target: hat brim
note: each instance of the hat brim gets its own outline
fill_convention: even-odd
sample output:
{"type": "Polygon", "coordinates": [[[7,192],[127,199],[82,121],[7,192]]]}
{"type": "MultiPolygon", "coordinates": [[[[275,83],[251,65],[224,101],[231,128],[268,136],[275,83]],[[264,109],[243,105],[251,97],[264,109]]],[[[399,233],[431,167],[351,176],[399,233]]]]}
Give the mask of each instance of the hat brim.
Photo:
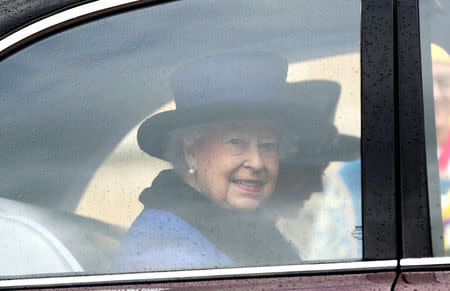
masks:
{"type": "Polygon", "coordinates": [[[291,163],[315,163],[336,160],[349,160],[359,157],[359,138],[338,134],[334,125],[326,122],[321,113],[314,107],[308,108],[291,103],[269,102],[224,102],[220,103],[208,104],[192,108],[186,108],[162,112],[148,118],[139,126],[137,137],[139,147],[149,155],[165,160],[164,154],[169,132],[176,129],[185,128],[201,124],[231,121],[260,120],[269,122],[290,130],[300,138],[299,152],[283,161],[291,163]]]}

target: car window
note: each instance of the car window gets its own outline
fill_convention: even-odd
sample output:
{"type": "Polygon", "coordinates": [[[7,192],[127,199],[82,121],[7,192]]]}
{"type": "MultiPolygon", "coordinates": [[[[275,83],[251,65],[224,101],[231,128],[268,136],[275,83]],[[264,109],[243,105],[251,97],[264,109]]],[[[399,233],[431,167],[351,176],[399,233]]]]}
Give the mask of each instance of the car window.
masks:
{"type": "Polygon", "coordinates": [[[447,1],[436,1],[420,4],[421,13],[420,23],[421,35],[422,65],[425,125],[427,152],[428,187],[430,204],[430,213],[434,256],[450,256],[450,230],[449,226],[450,220],[450,207],[449,193],[450,188],[449,163],[450,96],[450,58],[448,53],[450,49],[450,39],[445,29],[450,23],[450,11],[447,1]]]}
{"type": "Polygon", "coordinates": [[[2,252],[13,254],[22,249],[37,249],[46,258],[23,256],[14,263],[2,261],[0,267],[3,276],[24,276],[41,274],[106,273],[287,265],[362,260],[360,49],[360,1],[317,1],[312,5],[296,1],[233,1],[183,1],[154,6],[97,20],[48,37],[8,57],[0,65],[2,71],[0,109],[1,131],[0,219],[3,235],[16,238],[2,242],[2,252]]]}

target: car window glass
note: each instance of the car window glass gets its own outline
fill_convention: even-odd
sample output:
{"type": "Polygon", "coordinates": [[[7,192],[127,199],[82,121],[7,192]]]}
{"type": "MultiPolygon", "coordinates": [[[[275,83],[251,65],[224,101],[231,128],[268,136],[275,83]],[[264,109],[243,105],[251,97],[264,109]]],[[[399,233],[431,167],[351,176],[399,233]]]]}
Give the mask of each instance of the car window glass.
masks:
{"type": "Polygon", "coordinates": [[[424,96],[425,130],[427,146],[427,164],[430,212],[433,240],[433,252],[435,256],[450,255],[450,182],[450,109],[450,39],[446,29],[450,24],[450,8],[447,1],[430,1],[430,3],[420,3],[420,9],[422,61],[423,88],[424,96]]]}
{"type": "Polygon", "coordinates": [[[3,240],[1,250],[12,257],[22,249],[36,254],[0,262],[0,273],[6,276],[69,273],[101,273],[298,264],[362,259],[360,131],[360,1],[317,1],[310,3],[295,1],[234,1],[182,1],[154,6],[94,21],[49,37],[9,57],[1,63],[0,108],[1,132],[0,218],[2,237],[18,238],[3,240]]]}

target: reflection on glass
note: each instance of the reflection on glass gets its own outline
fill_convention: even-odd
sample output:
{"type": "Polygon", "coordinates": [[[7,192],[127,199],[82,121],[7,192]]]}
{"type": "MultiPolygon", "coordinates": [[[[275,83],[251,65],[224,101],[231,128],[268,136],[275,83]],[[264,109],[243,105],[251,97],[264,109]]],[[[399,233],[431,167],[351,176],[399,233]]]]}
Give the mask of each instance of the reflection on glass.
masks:
{"type": "MultiPolygon", "coordinates": [[[[301,1],[213,1],[193,0],[172,2],[105,18],[63,32],[35,44],[2,62],[1,90],[0,109],[2,125],[0,202],[6,214],[0,211],[1,225],[26,224],[41,244],[18,238],[20,245],[4,239],[4,252],[13,255],[24,249],[43,249],[47,260],[35,259],[28,269],[22,268],[25,257],[0,262],[0,276],[81,272],[98,273],[235,266],[258,266],[361,259],[360,229],[361,225],[360,131],[359,2],[326,0],[307,5],[301,1]]],[[[25,237],[19,227],[4,227],[2,236],[25,237]]]]}
{"type": "MultiPolygon", "coordinates": [[[[113,271],[159,270],[235,266],[255,266],[297,264],[303,262],[294,245],[284,238],[274,225],[279,218],[288,215],[287,209],[299,206],[300,198],[287,202],[285,198],[311,194],[306,189],[320,182],[325,167],[331,161],[358,156],[359,139],[338,133],[328,115],[335,110],[328,99],[312,99],[318,92],[307,92],[290,101],[286,81],[288,63],[284,58],[266,53],[253,52],[228,54],[202,58],[182,64],[174,72],[171,79],[176,109],[159,113],[150,117],[139,126],[137,137],[140,148],[151,156],[169,161],[175,168],[159,173],[151,187],[143,191],[139,197],[145,208],[134,222],[118,249],[113,264],[113,271]],[[312,171],[303,179],[301,169],[312,171]],[[345,149],[344,154],[337,149],[345,149]]],[[[315,86],[322,90],[330,81],[305,81],[294,85],[298,88],[315,86]]]]}
{"type": "Polygon", "coordinates": [[[436,139],[437,143],[438,162],[442,200],[442,214],[444,230],[444,243],[446,251],[450,250],[450,169],[450,80],[450,57],[446,50],[436,44],[431,44],[432,69],[433,79],[433,93],[435,108],[436,139]]]}
{"type": "Polygon", "coordinates": [[[450,8],[447,1],[433,1],[419,1],[420,15],[421,55],[422,68],[423,104],[424,108],[427,170],[428,195],[433,256],[450,256],[450,251],[450,121],[450,60],[448,52],[450,51],[450,40],[447,29],[450,25],[450,8]]]}

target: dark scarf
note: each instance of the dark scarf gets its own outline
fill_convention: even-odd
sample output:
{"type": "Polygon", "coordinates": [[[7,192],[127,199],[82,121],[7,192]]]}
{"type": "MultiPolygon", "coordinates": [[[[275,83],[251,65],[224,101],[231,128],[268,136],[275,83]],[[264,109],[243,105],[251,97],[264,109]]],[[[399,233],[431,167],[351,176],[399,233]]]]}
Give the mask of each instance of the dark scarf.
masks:
{"type": "Polygon", "coordinates": [[[271,220],[259,210],[246,212],[223,209],[215,203],[188,185],[171,170],[165,170],[160,173],[151,186],[143,191],[140,196],[140,200],[144,205],[145,209],[158,209],[167,211],[181,218],[195,228],[213,244],[233,260],[235,266],[254,266],[300,264],[301,260],[293,246],[285,239],[273,224],[271,220]]]}

